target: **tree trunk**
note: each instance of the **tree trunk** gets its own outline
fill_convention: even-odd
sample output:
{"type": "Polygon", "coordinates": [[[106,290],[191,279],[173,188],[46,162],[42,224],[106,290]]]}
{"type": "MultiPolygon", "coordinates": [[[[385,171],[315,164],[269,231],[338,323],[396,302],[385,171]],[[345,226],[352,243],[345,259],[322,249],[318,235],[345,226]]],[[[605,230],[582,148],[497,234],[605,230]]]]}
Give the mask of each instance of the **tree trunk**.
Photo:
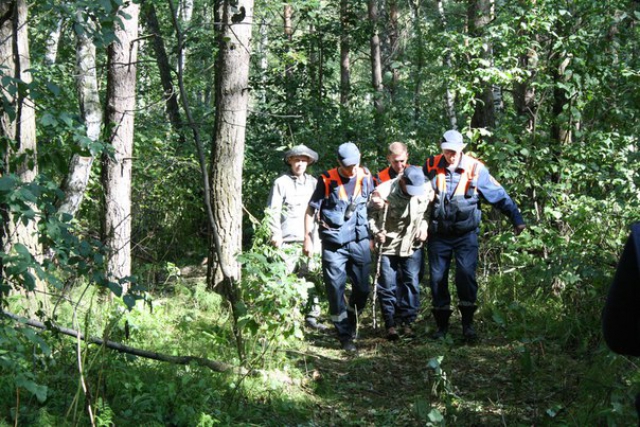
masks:
{"type": "Polygon", "coordinates": [[[293,31],[292,19],[293,11],[292,6],[288,3],[283,5],[283,24],[285,39],[285,88],[287,105],[293,105],[293,100],[295,92],[296,92],[295,87],[293,68],[293,63],[288,53],[291,46],[293,31]]]}
{"type": "MultiPolygon", "coordinates": [[[[458,129],[457,120],[457,116],[455,108],[455,92],[445,83],[446,86],[445,91],[445,108],[451,129],[458,129]]],[[[437,0],[437,6],[439,13],[443,32],[447,32],[447,22],[444,4],[444,0],[437,0]]],[[[448,70],[453,70],[453,65],[451,49],[446,49],[443,59],[444,68],[448,70]]]]}
{"type": "MultiPolygon", "coordinates": [[[[181,145],[186,141],[183,132],[183,126],[180,115],[180,109],[178,104],[177,95],[173,82],[171,66],[167,55],[154,4],[146,0],[142,5],[145,19],[147,25],[150,33],[153,34],[153,46],[166,102],[165,107],[166,112],[174,130],[179,136],[181,145]]],[[[181,52],[182,62],[184,59],[184,52],[181,52]]],[[[184,61],[182,65],[184,68],[184,61]]]]}
{"type": "MultiPolygon", "coordinates": [[[[192,18],[194,6],[194,0],[180,0],[180,17],[182,24],[183,32],[188,33],[192,18]]],[[[186,46],[182,45],[184,46],[180,46],[180,57],[183,69],[186,68],[188,51],[186,46]]],[[[161,34],[158,30],[157,35],[161,34]]]]}
{"type": "MultiPolygon", "coordinates": [[[[28,40],[27,11],[28,13],[26,0],[0,1],[0,75],[3,81],[3,93],[4,101],[0,107],[0,138],[4,139],[6,145],[1,174],[15,174],[24,184],[33,181],[38,173],[37,158],[35,108],[27,87],[32,81],[30,71],[30,56],[28,40]],[[14,80],[5,85],[4,76],[14,80]]],[[[38,223],[37,216],[32,220],[14,222],[12,214],[8,212],[8,207],[3,206],[3,250],[8,253],[15,244],[24,245],[37,262],[41,260],[42,254],[38,239],[38,223]]],[[[44,288],[44,284],[38,283],[36,286],[44,288]]],[[[35,211],[37,207],[30,206],[35,211]]]]}
{"type": "Polygon", "coordinates": [[[63,20],[64,19],[60,18],[57,23],[56,28],[49,33],[49,37],[47,38],[46,43],[45,63],[48,65],[52,65],[56,63],[59,46],[60,39],[62,34],[63,24],[63,20]]]}
{"type": "MultiPolygon", "coordinates": [[[[470,0],[468,12],[469,24],[469,31],[472,36],[484,39],[482,43],[482,58],[486,63],[493,64],[493,50],[492,45],[485,36],[485,28],[494,18],[494,0],[470,0]]],[[[475,109],[471,122],[471,127],[476,128],[484,128],[491,129],[495,128],[495,109],[493,88],[490,82],[482,82],[479,89],[479,93],[476,94],[475,109]]]]}
{"type": "MultiPolygon", "coordinates": [[[[139,4],[131,2],[119,8],[119,13],[128,15],[130,19],[122,19],[115,29],[116,40],[109,45],[108,52],[107,99],[107,118],[106,127],[111,132],[109,140],[113,150],[113,156],[104,155],[102,159],[102,179],[104,190],[104,225],[103,234],[105,243],[109,246],[112,252],[109,261],[109,274],[117,280],[131,275],[131,178],[134,126],[134,116],[136,101],[136,77],[137,65],[139,4]]],[[[123,284],[123,291],[127,291],[127,286],[123,284]]]]}
{"type": "Polygon", "coordinates": [[[242,249],[242,176],[244,156],[245,133],[249,95],[248,85],[253,7],[253,0],[239,0],[236,6],[231,6],[229,0],[218,0],[216,4],[216,22],[218,50],[216,60],[216,114],[212,152],[211,177],[211,199],[220,242],[220,248],[212,247],[210,259],[215,259],[214,271],[210,275],[210,285],[231,297],[235,296],[235,289],[223,288],[231,282],[237,282],[240,277],[240,266],[235,257],[242,249]]]}
{"type": "MultiPolygon", "coordinates": [[[[80,8],[76,13],[76,23],[87,29],[76,33],[76,84],[81,116],[87,131],[87,136],[90,141],[94,142],[99,141],[102,124],[103,112],[100,102],[97,79],[96,50],[92,40],[88,35],[96,28],[93,19],[88,19],[80,8]]],[[[62,185],[64,196],[58,207],[59,212],[75,216],[81,204],[87,187],[94,158],[93,156],[74,154],[70,162],[69,172],[62,185]]]]}
{"type": "Polygon", "coordinates": [[[398,8],[398,0],[387,0],[388,20],[388,27],[389,49],[386,62],[386,66],[391,74],[391,81],[388,89],[390,94],[391,101],[394,101],[398,86],[400,73],[398,67],[395,63],[395,59],[400,55],[400,49],[398,27],[398,19],[399,15],[398,8]]]}
{"type": "MultiPolygon", "coordinates": [[[[374,91],[374,104],[376,116],[376,125],[378,129],[382,129],[382,119],[384,112],[384,88],[382,80],[382,74],[381,51],[380,40],[378,30],[378,9],[377,0],[368,0],[368,16],[371,27],[370,47],[372,84],[374,91]]],[[[377,134],[379,140],[385,139],[381,131],[377,134]]]]}
{"type": "Polygon", "coordinates": [[[340,104],[344,109],[348,108],[349,104],[351,84],[350,82],[351,76],[350,61],[351,39],[350,32],[352,28],[351,21],[351,5],[350,0],[340,0],[340,22],[341,26],[340,37],[340,104]]]}

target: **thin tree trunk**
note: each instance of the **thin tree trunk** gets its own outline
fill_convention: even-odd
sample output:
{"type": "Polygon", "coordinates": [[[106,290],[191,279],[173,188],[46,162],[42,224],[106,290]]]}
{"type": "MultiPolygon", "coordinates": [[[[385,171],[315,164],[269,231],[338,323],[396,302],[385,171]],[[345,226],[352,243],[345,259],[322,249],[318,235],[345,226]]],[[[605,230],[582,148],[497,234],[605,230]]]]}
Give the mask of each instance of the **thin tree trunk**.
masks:
{"type": "Polygon", "coordinates": [[[390,94],[391,101],[394,102],[399,82],[399,77],[400,75],[398,67],[395,63],[395,60],[398,56],[400,52],[400,48],[398,28],[398,16],[399,18],[398,4],[398,0],[387,0],[388,20],[389,51],[387,56],[386,65],[392,75],[391,82],[388,89],[390,94]]]}
{"type": "MultiPolygon", "coordinates": [[[[153,46],[166,102],[165,107],[166,112],[174,130],[178,133],[181,145],[186,141],[183,132],[183,126],[180,115],[180,109],[178,104],[177,95],[173,82],[171,66],[167,55],[154,4],[146,0],[142,6],[146,22],[150,33],[154,35],[153,40],[153,46]]],[[[183,62],[185,57],[184,52],[181,52],[183,62]]]]}
{"type": "Polygon", "coordinates": [[[293,69],[293,64],[290,57],[287,53],[291,47],[293,31],[292,19],[293,11],[292,6],[288,3],[283,5],[283,26],[285,38],[285,83],[286,101],[288,105],[292,105],[295,92],[295,87],[293,69]]]}
{"type": "MultiPolygon", "coordinates": [[[[458,129],[457,120],[457,116],[455,108],[455,94],[448,84],[445,83],[446,87],[445,96],[445,108],[447,116],[448,117],[451,129],[458,129]]],[[[445,10],[444,0],[438,0],[437,5],[443,32],[447,32],[447,22],[445,10]]],[[[446,49],[443,59],[443,64],[446,70],[453,70],[453,65],[451,49],[446,49]]]]}
{"type": "Polygon", "coordinates": [[[60,18],[57,23],[56,28],[49,33],[49,37],[47,38],[46,43],[45,64],[52,65],[56,63],[59,46],[59,43],[61,38],[63,26],[63,20],[64,19],[60,18]]]}
{"type": "MultiPolygon", "coordinates": [[[[384,88],[382,80],[381,48],[378,30],[378,11],[377,0],[368,0],[368,16],[371,27],[370,48],[371,64],[372,84],[374,91],[374,104],[378,129],[381,129],[381,120],[384,113],[384,88]]],[[[379,139],[384,139],[382,133],[379,133],[379,139]]]]}
{"type": "MultiPolygon", "coordinates": [[[[116,25],[115,32],[117,39],[109,45],[108,53],[107,100],[107,128],[111,132],[109,141],[113,149],[113,157],[104,154],[102,161],[102,179],[104,190],[104,241],[112,251],[109,261],[109,274],[118,281],[131,275],[131,180],[135,109],[136,103],[136,77],[137,65],[139,4],[131,2],[120,8],[118,12],[128,15],[130,19],[121,19],[121,25],[116,25]]],[[[125,283],[122,290],[126,293],[127,287],[125,283]]]]}
{"type": "MultiPolygon", "coordinates": [[[[494,0],[470,0],[468,12],[470,31],[471,36],[483,39],[482,59],[487,63],[493,64],[493,48],[491,43],[485,36],[485,29],[494,17],[494,0]]],[[[476,94],[475,110],[471,122],[471,127],[476,128],[484,128],[491,129],[495,128],[495,109],[493,87],[487,82],[483,82],[480,86],[479,93],[476,94]]]]}
{"type": "MultiPolygon", "coordinates": [[[[194,0],[180,0],[180,16],[182,27],[188,31],[192,18],[194,7],[194,0]]],[[[186,68],[188,51],[188,49],[184,45],[180,47],[182,66],[184,70],[186,68]]],[[[160,34],[158,30],[158,34],[160,34]]]]}
{"type": "MultiPolygon", "coordinates": [[[[76,84],[81,116],[87,131],[87,136],[90,141],[95,142],[99,140],[102,124],[103,112],[100,101],[98,89],[96,61],[96,48],[88,34],[96,28],[93,19],[87,19],[85,13],[79,9],[76,13],[76,23],[86,29],[76,33],[76,84]]],[[[70,162],[69,172],[62,185],[64,196],[58,207],[59,212],[75,216],[83,200],[89,180],[94,157],[78,154],[74,154],[70,162]]]]}
{"type": "Polygon", "coordinates": [[[349,105],[351,86],[351,68],[350,61],[351,39],[350,32],[352,28],[351,22],[352,18],[351,4],[350,0],[340,0],[340,22],[341,26],[340,37],[340,104],[345,110],[349,105]]]}

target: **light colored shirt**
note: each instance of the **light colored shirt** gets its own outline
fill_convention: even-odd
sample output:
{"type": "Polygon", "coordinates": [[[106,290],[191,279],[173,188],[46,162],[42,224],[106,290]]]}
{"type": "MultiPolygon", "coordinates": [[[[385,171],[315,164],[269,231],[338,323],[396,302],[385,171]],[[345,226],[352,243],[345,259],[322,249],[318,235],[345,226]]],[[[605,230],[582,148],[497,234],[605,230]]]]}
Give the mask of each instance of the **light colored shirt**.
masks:
{"type": "Polygon", "coordinates": [[[284,174],[276,179],[271,191],[267,206],[271,215],[269,225],[273,238],[277,238],[281,237],[283,242],[287,243],[296,242],[303,242],[304,238],[304,219],[306,210],[310,199],[317,185],[317,178],[305,173],[303,176],[299,177],[289,174],[284,174]]]}

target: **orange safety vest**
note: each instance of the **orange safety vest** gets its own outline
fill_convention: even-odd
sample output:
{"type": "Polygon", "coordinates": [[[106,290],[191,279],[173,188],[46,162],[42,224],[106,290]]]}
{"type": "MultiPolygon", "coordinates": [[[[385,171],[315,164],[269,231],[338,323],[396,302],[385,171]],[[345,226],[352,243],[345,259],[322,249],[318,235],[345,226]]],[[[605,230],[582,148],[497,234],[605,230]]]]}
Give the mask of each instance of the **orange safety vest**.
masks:
{"type": "MultiPolygon", "coordinates": [[[[348,200],[348,196],[341,179],[337,168],[327,171],[327,175],[323,174],[322,177],[325,188],[325,198],[329,197],[331,189],[331,182],[337,183],[338,193],[340,200],[348,200]]],[[[362,183],[365,177],[369,175],[367,171],[361,167],[357,168],[356,180],[353,197],[359,196],[362,190],[362,183]]]]}
{"type": "MultiPolygon", "coordinates": [[[[470,197],[474,195],[477,188],[478,172],[478,168],[481,163],[480,161],[469,156],[465,156],[470,159],[472,164],[471,168],[467,168],[462,175],[454,192],[453,196],[461,196],[470,197]]],[[[445,178],[446,169],[440,165],[443,154],[440,154],[427,159],[427,173],[429,179],[433,179],[433,175],[435,172],[436,180],[436,192],[443,194],[446,192],[446,176],[445,178]]]]}

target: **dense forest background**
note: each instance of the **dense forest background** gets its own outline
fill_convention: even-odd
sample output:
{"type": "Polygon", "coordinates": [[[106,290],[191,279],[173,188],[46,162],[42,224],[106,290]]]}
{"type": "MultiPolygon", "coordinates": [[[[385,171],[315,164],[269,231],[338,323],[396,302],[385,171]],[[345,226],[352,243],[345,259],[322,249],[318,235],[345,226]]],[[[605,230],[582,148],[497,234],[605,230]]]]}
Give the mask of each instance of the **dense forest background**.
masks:
{"type": "MultiPolygon", "coordinates": [[[[639,1],[544,0],[302,0],[298,1],[110,0],[4,0],[0,6],[1,151],[3,160],[0,191],[3,225],[0,342],[0,425],[383,425],[628,425],[635,422],[631,399],[640,382],[635,361],[610,354],[600,337],[600,312],[631,222],[640,220],[638,133],[640,129],[640,5],[639,1]],[[516,389],[515,401],[496,418],[487,418],[492,397],[468,399],[454,387],[456,370],[488,347],[461,350],[456,342],[401,347],[406,360],[424,359],[420,373],[429,372],[421,387],[405,387],[414,393],[400,418],[366,410],[351,418],[339,403],[321,400],[340,395],[341,376],[316,378],[320,368],[309,368],[308,353],[322,352],[322,339],[307,342],[294,308],[309,284],[284,274],[278,251],[265,245],[264,208],[272,182],[283,170],[282,154],[291,146],[304,143],[321,155],[313,174],[335,166],[335,148],[347,140],[359,144],[365,165],[375,172],[385,166],[386,149],[393,140],[410,146],[410,163],[419,165],[438,150],[442,132],[457,127],[468,139],[467,152],[481,159],[517,202],[529,226],[517,239],[499,214],[486,209],[481,235],[481,330],[495,350],[504,344],[516,365],[503,387],[516,389]],[[564,386],[575,394],[542,387],[572,373],[581,379],[564,386]],[[137,348],[162,353],[166,364],[129,351],[137,348]]],[[[346,360],[343,368],[356,372],[369,362],[346,360]]],[[[424,329],[431,328],[425,288],[424,329]]],[[[366,406],[356,389],[344,393],[366,406]]],[[[338,351],[322,358],[340,360],[338,351]]]]}

